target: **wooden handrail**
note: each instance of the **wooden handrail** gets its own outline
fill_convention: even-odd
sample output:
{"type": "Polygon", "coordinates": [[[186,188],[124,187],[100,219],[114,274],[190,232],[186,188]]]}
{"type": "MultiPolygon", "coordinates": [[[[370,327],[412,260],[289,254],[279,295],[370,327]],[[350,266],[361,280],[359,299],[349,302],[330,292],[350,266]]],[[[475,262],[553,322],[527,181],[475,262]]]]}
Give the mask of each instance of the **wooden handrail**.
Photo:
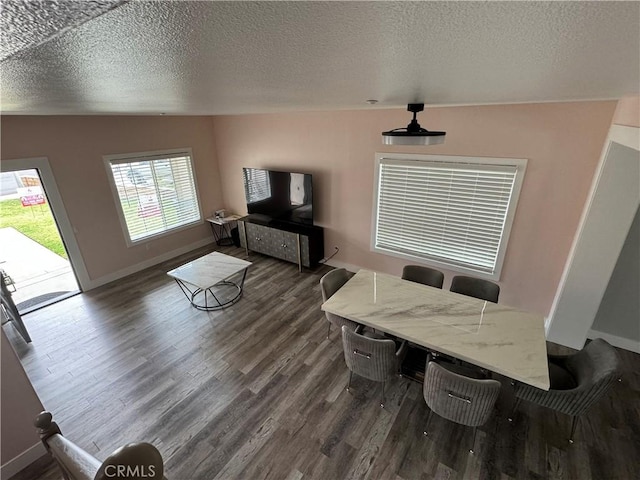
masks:
{"type": "Polygon", "coordinates": [[[116,450],[105,461],[101,462],[63,436],[58,426],[53,420],[52,414],[48,412],[43,412],[35,419],[34,424],[38,429],[42,442],[49,453],[60,467],[66,480],[165,480],[163,462],[160,452],[152,445],[148,443],[134,443],[128,444],[116,450]]]}

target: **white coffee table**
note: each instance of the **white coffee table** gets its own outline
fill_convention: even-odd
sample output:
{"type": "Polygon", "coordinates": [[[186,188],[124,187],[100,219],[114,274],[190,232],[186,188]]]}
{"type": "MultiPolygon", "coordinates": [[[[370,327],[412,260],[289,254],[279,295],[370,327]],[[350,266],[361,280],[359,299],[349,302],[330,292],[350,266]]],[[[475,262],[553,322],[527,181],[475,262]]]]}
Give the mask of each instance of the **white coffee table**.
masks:
{"type": "Polygon", "coordinates": [[[213,252],[167,272],[170,277],[174,278],[187,298],[194,307],[200,310],[210,311],[224,308],[233,304],[242,296],[244,283],[250,262],[217,252],[213,252]]]}

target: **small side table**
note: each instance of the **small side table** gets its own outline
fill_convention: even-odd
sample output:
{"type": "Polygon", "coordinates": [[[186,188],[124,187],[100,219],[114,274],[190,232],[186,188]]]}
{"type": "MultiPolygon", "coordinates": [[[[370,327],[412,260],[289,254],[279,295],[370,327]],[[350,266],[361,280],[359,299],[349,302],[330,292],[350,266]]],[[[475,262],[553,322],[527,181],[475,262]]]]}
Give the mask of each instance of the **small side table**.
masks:
{"type": "Polygon", "coordinates": [[[224,218],[210,217],[206,219],[210,224],[216,244],[220,246],[228,246],[233,245],[232,233],[231,232],[232,228],[241,217],[238,215],[230,215],[224,218]]]}

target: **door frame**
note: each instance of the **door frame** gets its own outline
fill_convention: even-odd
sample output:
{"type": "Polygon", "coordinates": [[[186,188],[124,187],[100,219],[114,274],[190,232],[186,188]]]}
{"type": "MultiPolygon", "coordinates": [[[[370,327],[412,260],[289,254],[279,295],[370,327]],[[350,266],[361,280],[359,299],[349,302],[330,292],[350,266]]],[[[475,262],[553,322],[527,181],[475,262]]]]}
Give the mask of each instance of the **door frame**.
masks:
{"type": "Polygon", "coordinates": [[[22,158],[21,159],[3,160],[0,165],[0,171],[7,172],[22,170],[37,169],[39,173],[44,190],[61,237],[69,257],[69,261],[76,277],[80,290],[84,291],[88,289],[90,283],[90,279],[80,250],[75,235],[75,231],[67,215],[66,210],[47,157],[22,158]]]}

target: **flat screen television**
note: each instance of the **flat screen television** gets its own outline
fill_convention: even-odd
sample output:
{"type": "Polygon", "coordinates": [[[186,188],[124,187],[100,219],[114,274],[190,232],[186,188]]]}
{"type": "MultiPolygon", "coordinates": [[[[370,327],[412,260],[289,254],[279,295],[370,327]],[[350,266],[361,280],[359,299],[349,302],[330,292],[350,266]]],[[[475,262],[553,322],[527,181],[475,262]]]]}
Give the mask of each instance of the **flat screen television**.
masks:
{"type": "Polygon", "coordinates": [[[313,187],[311,174],[278,171],[250,168],[243,168],[244,186],[248,213],[262,215],[268,217],[270,221],[309,225],[313,225],[313,187]]]}

